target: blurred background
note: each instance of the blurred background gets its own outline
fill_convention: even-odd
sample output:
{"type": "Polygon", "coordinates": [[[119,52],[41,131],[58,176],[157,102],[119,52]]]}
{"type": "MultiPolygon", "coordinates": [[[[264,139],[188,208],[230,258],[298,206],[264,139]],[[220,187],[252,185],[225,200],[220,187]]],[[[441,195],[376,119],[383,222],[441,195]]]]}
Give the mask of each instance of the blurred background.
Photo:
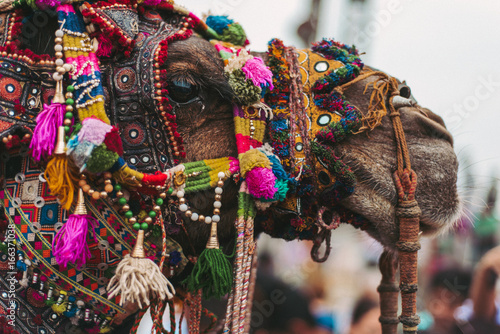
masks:
{"type": "MultiPolygon", "coordinates": [[[[419,103],[442,116],[455,138],[455,149],[460,162],[459,187],[464,203],[465,216],[453,230],[432,240],[425,240],[419,255],[420,278],[419,309],[422,320],[420,330],[433,327],[433,296],[429,297],[433,280],[440,270],[451,268],[470,274],[481,256],[499,243],[497,190],[500,161],[500,67],[500,2],[481,0],[419,0],[252,0],[176,0],[202,18],[203,14],[228,15],[243,26],[251,43],[250,48],[256,51],[265,51],[269,40],[280,37],[286,45],[306,47],[312,42],[327,37],[348,44],[353,44],[363,53],[362,58],[365,63],[406,81],[419,103]]],[[[312,262],[309,255],[311,244],[304,242],[288,242],[261,237],[259,241],[261,291],[264,295],[263,300],[255,302],[252,324],[255,333],[275,333],[268,327],[277,326],[285,333],[378,333],[369,327],[378,317],[377,313],[356,331],[350,323],[360,320],[359,315],[369,315],[377,301],[376,288],[380,279],[376,262],[382,250],[379,244],[361,232],[349,226],[342,226],[332,234],[332,252],[327,262],[321,265],[312,262]],[[282,298],[269,304],[264,294],[275,289],[284,292],[282,298]]],[[[452,309],[453,317],[466,319],[467,306],[452,309]]],[[[461,275],[454,273],[449,280],[460,287],[470,284],[470,277],[462,284],[455,279],[461,275]]]]}

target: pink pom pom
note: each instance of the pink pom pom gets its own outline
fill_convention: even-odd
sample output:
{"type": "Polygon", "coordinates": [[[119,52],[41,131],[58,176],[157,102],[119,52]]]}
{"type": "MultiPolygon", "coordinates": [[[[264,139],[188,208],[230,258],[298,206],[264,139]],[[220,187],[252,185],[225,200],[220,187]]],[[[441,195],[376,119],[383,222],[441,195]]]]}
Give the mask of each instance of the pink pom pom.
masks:
{"type": "Polygon", "coordinates": [[[32,293],[33,300],[34,299],[38,301],[41,301],[45,299],[46,298],[37,291],[38,290],[33,290],[32,293]]]}
{"type": "Polygon", "coordinates": [[[81,268],[91,256],[87,243],[87,237],[90,227],[95,241],[97,241],[94,230],[98,225],[97,221],[90,215],[80,215],[72,214],[53,240],[52,248],[53,255],[55,256],[57,263],[63,267],[66,267],[68,263],[72,263],[81,268]]]}
{"type": "Polygon", "coordinates": [[[269,69],[264,63],[262,59],[258,57],[253,58],[248,60],[242,68],[242,70],[245,74],[247,79],[251,79],[255,86],[265,86],[269,85],[271,91],[274,87],[272,84],[272,73],[269,69]]]}
{"type": "Polygon", "coordinates": [[[271,169],[260,167],[258,167],[251,170],[246,173],[246,181],[248,186],[248,190],[251,195],[256,198],[272,199],[278,189],[275,186],[276,178],[271,169]]]}
{"type": "Polygon", "coordinates": [[[161,0],[145,0],[144,3],[144,5],[151,6],[158,6],[156,5],[160,4],[161,0]]]}
{"type": "Polygon", "coordinates": [[[82,127],[78,134],[79,140],[80,142],[87,141],[97,146],[102,144],[104,141],[107,133],[109,133],[113,128],[112,126],[107,124],[101,120],[94,117],[89,117],[82,121],[82,127]]]}

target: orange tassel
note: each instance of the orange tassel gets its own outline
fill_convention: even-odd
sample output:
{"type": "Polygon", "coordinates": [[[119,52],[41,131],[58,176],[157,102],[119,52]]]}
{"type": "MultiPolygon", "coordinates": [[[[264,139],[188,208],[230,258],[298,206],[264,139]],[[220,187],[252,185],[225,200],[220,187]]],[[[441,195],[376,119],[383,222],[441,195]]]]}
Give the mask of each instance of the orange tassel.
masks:
{"type": "Polygon", "coordinates": [[[70,167],[68,158],[65,153],[65,147],[64,138],[65,136],[64,127],[58,127],[58,139],[53,158],[49,161],[45,170],[45,177],[47,180],[48,185],[52,194],[56,195],[59,199],[63,208],[69,211],[74,199],[75,186],[78,182],[78,178],[70,167]]]}

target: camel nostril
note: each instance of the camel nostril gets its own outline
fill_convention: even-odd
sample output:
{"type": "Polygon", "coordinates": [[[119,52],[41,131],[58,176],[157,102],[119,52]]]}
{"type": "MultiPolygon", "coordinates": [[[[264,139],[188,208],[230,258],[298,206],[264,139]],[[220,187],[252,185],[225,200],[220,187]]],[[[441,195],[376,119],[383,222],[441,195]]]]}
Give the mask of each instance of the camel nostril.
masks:
{"type": "Polygon", "coordinates": [[[452,136],[450,132],[446,128],[440,117],[434,114],[434,116],[439,118],[439,120],[432,117],[422,117],[419,119],[421,124],[425,130],[428,135],[434,138],[442,139],[447,141],[453,146],[454,141],[452,136]],[[438,121],[441,120],[441,122],[438,121]]]}
{"type": "Polygon", "coordinates": [[[405,84],[401,83],[403,84],[399,84],[398,88],[401,96],[406,98],[410,98],[411,96],[411,91],[410,87],[405,84]]]}

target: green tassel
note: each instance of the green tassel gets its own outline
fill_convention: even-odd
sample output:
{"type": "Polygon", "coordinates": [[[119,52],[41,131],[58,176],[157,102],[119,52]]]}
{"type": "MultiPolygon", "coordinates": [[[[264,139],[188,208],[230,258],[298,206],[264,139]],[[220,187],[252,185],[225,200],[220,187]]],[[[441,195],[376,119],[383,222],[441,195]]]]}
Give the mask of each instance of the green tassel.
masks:
{"type": "Polygon", "coordinates": [[[220,248],[206,248],[200,255],[197,262],[194,267],[190,276],[185,281],[188,290],[193,292],[202,289],[204,299],[208,299],[213,297],[220,298],[222,297],[231,291],[232,283],[232,268],[230,263],[220,248]]]}

